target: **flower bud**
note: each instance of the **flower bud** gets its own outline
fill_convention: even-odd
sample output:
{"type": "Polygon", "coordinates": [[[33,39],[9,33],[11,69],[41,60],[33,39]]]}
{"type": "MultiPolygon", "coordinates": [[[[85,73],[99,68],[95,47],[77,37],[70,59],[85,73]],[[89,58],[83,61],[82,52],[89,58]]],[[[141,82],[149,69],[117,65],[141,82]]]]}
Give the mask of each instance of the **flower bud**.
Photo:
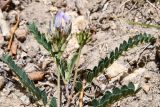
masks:
{"type": "Polygon", "coordinates": [[[71,22],[71,18],[62,11],[60,11],[56,14],[54,22],[54,26],[57,33],[58,32],[60,36],[64,37],[68,36],[71,32],[71,28],[72,24],[71,22]]]}
{"type": "Polygon", "coordinates": [[[66,41],[71,32],[71,28],[72,24],[71,22],[71,18],[62,11],[59,11],[55,16],[54,20],[51,20],[49,27],[50,27],[49,32],[48,32],[51,39],[54,45],[54,50],[58,51],[61,50],[61,47],[63,51],[66,46],[67,41],[66,43],[66,41]]]}

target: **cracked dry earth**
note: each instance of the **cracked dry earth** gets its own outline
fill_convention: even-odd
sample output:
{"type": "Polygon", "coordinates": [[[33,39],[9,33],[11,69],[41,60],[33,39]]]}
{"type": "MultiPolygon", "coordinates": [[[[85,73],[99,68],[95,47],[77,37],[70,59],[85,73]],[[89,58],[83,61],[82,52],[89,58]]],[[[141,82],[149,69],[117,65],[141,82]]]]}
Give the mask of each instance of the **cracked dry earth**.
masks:
{"type": "MultiPolygon", "coordinates": [[[[136,24],[139,23],[143,23],[160,26],[160,1],[152,0],[57,0],[12,0],[7,7],[3,9],[3,13],[6,19],[11,28],[16,22],[16,14],[20,13],[20,21],[19,26],[15,33],[16,54],[14,56],[16,63],[22,67],[28,73],[39,71],[45,73],[43,80],[35,82],[36,86],[46,90],[49,97],[56,96],[56,83],[55,85],[56,77],[54,62],[50,58],[46,50],[38,44],[31,34],[27,31],[27,26],[30,22],[35,21],[42,32],[47,33],[49,26],[49,22],[58,10],[65,10],[67,14],[71,16],[73,25],[72,30],[73,37],[70,41],[64,56],[65,58],[78,47],[75,37],[75,33],[86,28],[87,26],[91,26],[92,36],[92,42],[88,44],[83,48],[80,63],[80,69],[92,68],[97,65],[99,60],[107,55],[121,43],[128,38],[140,33],[147,33],[152,35],[157,38],[160,36],[160,29],[156,27],[149,27],[144,25],[136,24]],[[135,23],[130,23],[130,21],[137,22],[135,23]]],[[[116,107],[160,107],[160,79],[159,68],[160,56],[156,47],[160,47],[159,38],[157,39],[157,43],[152,46],[147,44],[143,44],[133,48],[126,52],[111,66],[107,69],[105,74],[111,78],[109,81],[103,74],[96,78],[96,80],[92,83],[101,90],[104,91],[112,89],[115,85],[119,87],[131,81],[143,88],[134,96],[128,97],[117,102],[111,106],[116,107]],[[139,57],[138,65],[133,67],[134,63],[139,57]]],[[[32,102],[31,97],[21,85],[19,81],[6,64],[0,61],[0,107],[37,107],[38,105],[34,102],[32,102]]],[[[0,46],[0,56],[7,52],[8,39],[5,39],[0,46]]],[[[87,104],[92,99],[86,95],[84,97],[84,107],[88,107],[87,104]]],[[[65,94],[63,95],[62,102],[64,107],[66,102],[65,94]]],[[[77,99],[71,107],[78,107],[78,101],[77,99]]],[[[3,4],[1,3],[5,0],[1,0],[0,3],[1,9],[3,4]]]]}

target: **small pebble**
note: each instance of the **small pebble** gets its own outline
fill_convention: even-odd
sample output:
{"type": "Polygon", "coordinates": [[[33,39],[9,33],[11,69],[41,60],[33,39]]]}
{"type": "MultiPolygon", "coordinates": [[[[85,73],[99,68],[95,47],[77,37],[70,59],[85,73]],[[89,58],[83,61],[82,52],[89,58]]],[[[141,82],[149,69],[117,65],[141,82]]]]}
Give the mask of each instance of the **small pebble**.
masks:
{"type": "Polygon", "coordinates": [[[15,33],[17,38],[20,42],[24,42],[26,39],[27,34],[28,34],[27,30],[19,28],[20,29],[17,29],[15,33]]]}
{"type": "Polygon", "coordinates": [[[145,93],[148,93],[150,89],[150,85],[144,84],[142,87],[145,93]]]}

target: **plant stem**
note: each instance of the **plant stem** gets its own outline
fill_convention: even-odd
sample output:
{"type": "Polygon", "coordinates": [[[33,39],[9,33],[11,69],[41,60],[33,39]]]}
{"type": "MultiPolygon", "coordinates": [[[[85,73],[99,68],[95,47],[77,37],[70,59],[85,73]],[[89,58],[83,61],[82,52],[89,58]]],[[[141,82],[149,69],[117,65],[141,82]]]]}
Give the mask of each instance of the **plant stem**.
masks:
{"type": "MultiPolygon", "coordinates": [[[[60,82],[61,78],[62,77],[62,78],[65,84],[65,80],[63,79],[63,75],[62,74],[61,69],[56,59],[55,57],[54,59],[54,55],[52,55],[53,59],[56,63],[57,69],[57,78],[58,76],[57,82],[58,88],[57,86],[58,97],[58,101],[57,106],[60,107],[61,107],[61,86],[60,82]],[[62,76],[61,76],[61,75],[62,75],[62,76]]],[[[62,55],[58,55],[58,58],[62,57],[60,56],[62,55]]]]}
{"type": "Polygon", "coordinates": [[[83,80],[82,90],[81,90],[79,98],[79,107],[83,107],[83,102],[84,92],[85,88],[84,87],[86,83],[86,82],[87,81],[83,80]]]}
{"type": "MultiPolygon", "coordinates": [[[[65,85],[68,83],[66,82],[64,77],[63,77],[61,69],[54,55],[52,54],[51,54],[53,58],[54,62],[56,62],[56,66],[58,70],[59,73],[60,71],[60,74],[65,85]]],[[[60,55],[59,56],[60,58],[60,55]]]]}
{"type": "Polygon", "coordinates": [[[58,77],[57,81],[58,85],[58,107],[61,107],[61,93],[60,80],[60,72],[58,72],[58,77]]]}
{"type": "Polygon", "coordinates": [[[63,75],[62,76],[62,72],[60,67],[57,63],[56,65],[58,69],[58,73],[59,72],[62,78],[64,84],[66,85],[67,83],[63,75]]]}
{"type": "Polygon", "coordinates": [[[129,24],[134,25],[138,25],[144,27],[151,28],[155,28],[160,29],[160,26],[158,25],[152,24],[148,24],[141,22],[128,21],[127,21],[129,24]]]}
{"type": "MultiPolygon", "coordinates": [[[[71,94],[69,95],[68,100],[67,107],[70,107],[70,105],[72,98],[74,90],[74,88],[76,84],[77,75],[78,71],[78,68],[76,68],[74,76],[73,85],[73,86],[71,90],[71,94]]],[[[78,54],[79,52],[78,57],[76,67],[78,67],[79,63],[81,50],[83,48],[80,48],[78,54]]]]}

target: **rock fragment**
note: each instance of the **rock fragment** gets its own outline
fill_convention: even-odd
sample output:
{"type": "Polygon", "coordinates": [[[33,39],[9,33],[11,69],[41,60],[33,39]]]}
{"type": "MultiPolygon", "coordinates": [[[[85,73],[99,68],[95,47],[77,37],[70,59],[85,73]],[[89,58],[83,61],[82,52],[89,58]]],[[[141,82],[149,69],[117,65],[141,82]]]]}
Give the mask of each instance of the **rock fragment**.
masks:
{"type": "Polygon", "coordinates": [[[133,82],[139,84],[141,83],[142,76],[145,74],[143,73],[147,70],[144,68],[141,68],[137,69],[132,73],[127,76],[122,80],[122,84],[128,84],[129,82],[133,82]]]}
{"type": "Polygon", "coordinates": [[[20,28],[18,28],[15,33],[15,34],[17,38],[20,42],[24,42],[26,39],[28,33],[27,30],[20,28]]]}
{"type": "Polygon", "coordinates": [[[125,73],[123,72],[127,72],[127,69],[124,65],[120,64],[116,61],[108,68],[107,69],[106,75],[111,78],[113,78],[119,75],[125,73]]]}
{"type": "Polygon", "coordinates": [[[147,93],[148,93],[150,89],[150,85],[146,84],[144,84],[143,83],[142,88],[146,94],[147,93]]]}

